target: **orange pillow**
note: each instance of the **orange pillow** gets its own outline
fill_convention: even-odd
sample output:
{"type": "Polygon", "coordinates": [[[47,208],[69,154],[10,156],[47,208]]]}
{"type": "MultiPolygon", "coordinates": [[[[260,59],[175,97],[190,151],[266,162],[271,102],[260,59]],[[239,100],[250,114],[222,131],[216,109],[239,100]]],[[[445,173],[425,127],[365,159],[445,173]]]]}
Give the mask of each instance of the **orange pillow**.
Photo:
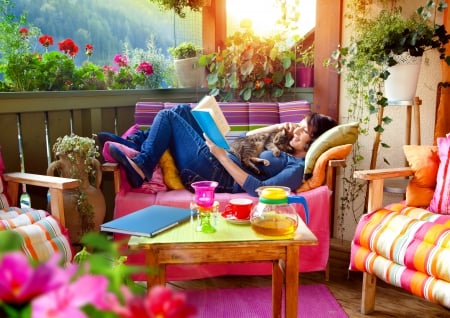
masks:
{"type": "Polygon", "coordinates": [[[338,159],[345,159],[350,153],[352,149],[352,144],[343,144],[345,145],[336,146],[329,149],[322,153],[317,160],[314,166],[313,170],[312,177],[304,182],[297,190],[296,192],[302,192],[306,191],[311,190],[324,184],[326,176],[326,170],[329,160],[338,159]]]}
{"type": "Polygon", "coordinates": [[[417,207],[427,207],[433,197],[436,184],[437,173],[440,160],[437,151],[437,146],[419,145],[404,145],[403,147],[405,156],[414,174],[407,187],[406,192],[406,205],[417,207]]]}

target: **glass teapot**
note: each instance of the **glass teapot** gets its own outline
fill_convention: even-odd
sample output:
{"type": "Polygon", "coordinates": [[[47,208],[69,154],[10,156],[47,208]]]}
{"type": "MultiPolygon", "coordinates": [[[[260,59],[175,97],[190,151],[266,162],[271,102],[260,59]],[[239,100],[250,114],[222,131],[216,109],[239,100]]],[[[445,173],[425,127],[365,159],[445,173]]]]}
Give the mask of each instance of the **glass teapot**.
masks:
{"type": "Polygon", "coordinates": [[[252,229],[257,232],[264,235],[278,236],[291,234],[296,231],[299,220],[299,216],[295,208],[291,203],[298,203],[303,205],[306,217],[306,223],[309,224],[309,211],[306,199],[302,196],[290,195],[290,188],[279,186],[265,186],[259,188],[256,190],[259,196],[259,201],[253,208],[250,217],[250,221],[252,229]]]}

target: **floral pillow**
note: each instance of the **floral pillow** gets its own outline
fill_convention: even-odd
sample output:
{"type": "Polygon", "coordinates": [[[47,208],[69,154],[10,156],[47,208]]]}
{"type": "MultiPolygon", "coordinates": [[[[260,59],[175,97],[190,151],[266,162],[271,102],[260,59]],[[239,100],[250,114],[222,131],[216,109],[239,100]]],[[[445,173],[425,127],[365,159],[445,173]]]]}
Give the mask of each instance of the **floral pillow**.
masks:
{"type": "Polygon", "coordinates": [[[435,190],[430,205],[428,209],[432,212],[443,214],[450,214],[450,161],[449,157],[450,151],[450,134],[446,137],[438,138],[437,141],[440,160],[437,176],[437,181],[435,190]]]}

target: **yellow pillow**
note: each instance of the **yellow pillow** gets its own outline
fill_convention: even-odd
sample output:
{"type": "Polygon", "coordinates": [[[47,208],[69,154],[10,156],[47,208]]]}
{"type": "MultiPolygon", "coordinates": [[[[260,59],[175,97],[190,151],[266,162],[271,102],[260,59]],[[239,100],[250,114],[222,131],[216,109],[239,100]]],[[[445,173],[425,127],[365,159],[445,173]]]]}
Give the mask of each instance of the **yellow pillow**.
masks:
{"type": "Polygon", "coordinates": [[[322,153],[329,149],[333,147],[342,145],[347,144],[354,144],[358,138],[359,126],[358,122],[348,123],[339,125],[332,128],[325,132],[316,139],[311,145],[307,152],[305,159],[304,181],[310,178],[312,173],[315,166],[316,161],[322,153]]]}
{"type": "Polygon", "coordinates": [[[166,150],[160,159],[159,164],[162,170],[164,182],[168,188],[172,190],[185,189],[185,188],[180,178],[178,170],[176,166],[173,158],[169,151],[170,150],[166,150]]]}
{"type": "Polygon", "coordinates": [[[352,149],[352,144],[344,144],[346,145],[336,146],[331,148],[322,153],[317,160],[313,172],[312,177],[304,182],[297,190],[296,192],[302,192],[306,191],[311,190],[324,184],[326,176],[326,171],[329,160],[338,159],[345,159],[350,153],[352,149]]]}
{"type": "Polygon", "coordinates": [[[437,146],[419,145],[404,145],[403,147],[405,156],[414,174],[407,186],[406,193],[406,205],[417,207],[427,207],[430,203],[433,197],[436,184],[437,173],[440,160],[437,151],[437,146]]]}

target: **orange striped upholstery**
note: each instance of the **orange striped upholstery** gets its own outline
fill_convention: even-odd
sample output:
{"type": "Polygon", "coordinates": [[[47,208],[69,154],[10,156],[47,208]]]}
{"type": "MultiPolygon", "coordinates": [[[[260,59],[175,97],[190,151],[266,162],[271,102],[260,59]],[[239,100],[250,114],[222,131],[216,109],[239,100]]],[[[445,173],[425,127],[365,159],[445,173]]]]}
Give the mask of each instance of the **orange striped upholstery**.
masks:
{"type": "Polygon", "coordinates": [[[50,256],[57,252],[61,253],[65,263],[71,261],[72,257],[72,253],[71,246],[69,242],[67,230],[62,228],[59,222],[47,212],[42,210],[37,210],[30,208],[22,209],[14,207],[0,210],[0,230],[13,230],[20,234],[23,239],[22,249],[27,255],[36,260],[41,261],[47,260],[50,256]]]}
{"type": "Polygon", "coordinates": [[[357,226],[352,244],[351,252],[350,269],[367,272],[374,275],[388,283],[406,290],[413,294],[444,306],[450,309],[450,215],[444,215],[433,213],[421,208],[408,207],[400,203],[394,204],[363,216],[357,226]]]}

